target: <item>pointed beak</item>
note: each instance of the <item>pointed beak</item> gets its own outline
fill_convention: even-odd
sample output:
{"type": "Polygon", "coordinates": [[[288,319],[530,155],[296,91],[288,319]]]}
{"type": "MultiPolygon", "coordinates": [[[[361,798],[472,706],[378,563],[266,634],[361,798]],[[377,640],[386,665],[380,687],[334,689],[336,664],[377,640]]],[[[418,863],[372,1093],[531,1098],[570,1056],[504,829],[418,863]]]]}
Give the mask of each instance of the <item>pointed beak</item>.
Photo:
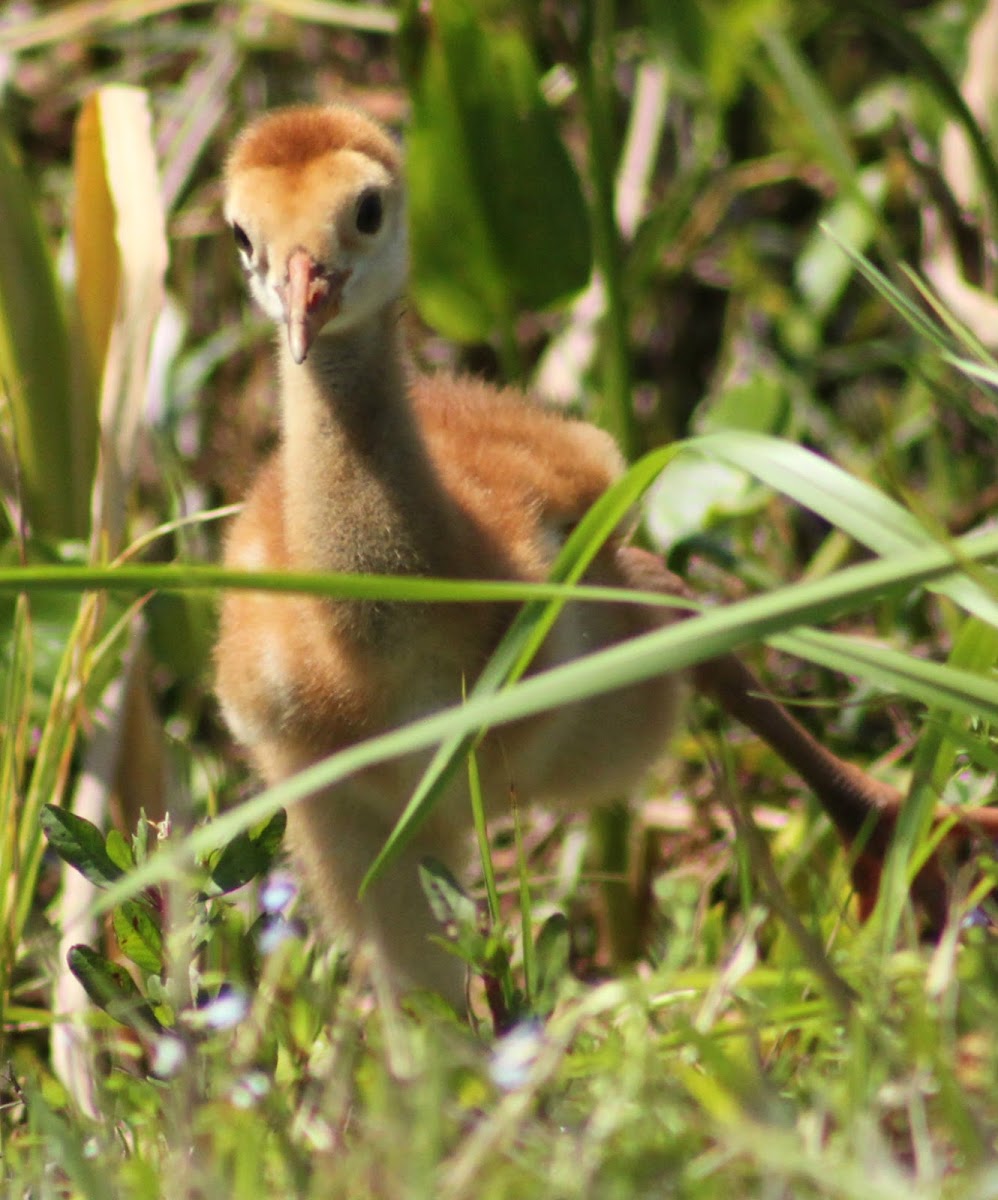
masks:
{"type": "Polygon", "coordinates": [[[324,324],[339,311],[343,288],[349,277],[350,271],[327,273],[305,249],[297,249],[289,256],[283,297],[290,352],[296,364],[303,363],[315,337],[324,324]]]}

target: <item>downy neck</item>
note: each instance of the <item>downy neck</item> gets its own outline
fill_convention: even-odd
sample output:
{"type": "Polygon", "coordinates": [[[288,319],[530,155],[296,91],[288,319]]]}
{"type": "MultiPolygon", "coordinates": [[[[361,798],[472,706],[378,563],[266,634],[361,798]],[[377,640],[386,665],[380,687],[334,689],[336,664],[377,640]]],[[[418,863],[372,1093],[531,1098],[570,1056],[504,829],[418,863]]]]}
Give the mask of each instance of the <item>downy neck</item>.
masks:
{"type": "Polygon", "coordinates": [[[280,354],[282,384],[284,481],[288,544],[294,564],[309,568],[354,573],[413,574],[448,574],[451,515],[449,504],[430,463],[409,400],[394,304],[354,330],[317,338],[304,364],[296,365],[282,336],[280,354]]]}

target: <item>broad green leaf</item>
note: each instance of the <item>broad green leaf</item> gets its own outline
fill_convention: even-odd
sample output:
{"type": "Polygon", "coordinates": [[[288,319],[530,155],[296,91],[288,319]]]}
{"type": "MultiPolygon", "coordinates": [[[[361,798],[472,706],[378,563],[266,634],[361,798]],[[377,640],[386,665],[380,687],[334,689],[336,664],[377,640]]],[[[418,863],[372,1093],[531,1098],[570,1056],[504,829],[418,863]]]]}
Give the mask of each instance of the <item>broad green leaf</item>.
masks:
{"type": "MultiPolygon", "coordinates": [[[[655,546],[668,553],[683,539],[705,530],[716,520],[752,513],[767,503],[769,494],[745,471],[714,456],[680,454],[667,465],[649,491],[644,506],[646,526],[655,546]]],[[[701,406],[698,423],[704,432],[734,430],[778,435],[785,430],[790,416],[790,399],[787,386],[769,364],[757,364],[748,378],[725,389],[720,395],[701,406]]]]}
{"type": "Polygon", "coordinates": [[[112,912],[112,923],[116,940],[123,954],[146,974],[157,974],[162,970],[163,964],[162,934],[154,917],[148,908],[140,902],[129,900],[124,902],[112,912]]]}
{"type": "Polygon", "coordinates": [[[571,944],[570,932],[567,919],[560,913],[554,913],[543,924],[537,938],[534,957],[536,970],[535,993],[531,999],[533,1011],[542,1016],[550,1012],[558,999],[559,991],[568,973],[571,944]]]}
{"type": "Polygon", "coordinates": [[[541,92],[539,74],[524,39],[512,28],[489,25],[465,0],[436,0],[429,19],[412,3],[403,34],[403,53],[409,69],[413,109],[407,140],[407,168],[411,222],[414,301],[429,322],[448,335],[463,339],[481,338],[508,324],[517,310],[550,306],[582,288],[589,278],[591,257],[588,218],[579,180],[558,132],[556,121],[541,92]]]}
{"type": "Polygon", "coordinates": [[[278,810],[267,822],[263,829],[254,835],[248,832],[240,833],[225,846],[211,872],[211,881],[219,893],[227,893],[237,889],[263,874],[269,869],[280,846],[286,825],[286,813],[278,810]]]}
{"type": "Polygon", "coordinates": [[[131,870],[135,865],[135,859],[130,846],[119,830],[111,828],[108,832],[105,842],[105,846],[109,857],[113,863],[123,871],[131,870]]]}
{"type": "Polygon", "coordinates": [[[63,808],[47,804],[41,812],[41,825],[50,845],[61,858],[77,870],[96,886],[104,887],[118,879],[123,873],[108,855],[103,834],[93,823],[63,808]]]}
{"type": "Polygon", "coordinates": [[[71,948],[66,956],[70,969],[95,1004],[115,1020],[141,1034],[160,1032],[162,1027],[126,969],[83,944],[71,948]]]}
{"type": "Polygon", "coordinates": [[[37,213],[37,200],[9,143],[0,130],[0,387],[10,402],[25,512],[37,533],[78,538],[86,533],[89,519],[88,504],[97,421],[92,396],[74,413],[70,342],[49,252],[37,213]]]}
{"type": "Polygon", "coordinates": [[[460,929],[470,927],[477,930],[477,907],[451,872],[443,864],[428,858],[420,864],[419,871],[423,889],[435,919],[443,926],[456,932],[460,929]]]}
{"type": "Polygon", "coordinates": [[[482,969],[488,941],[480,928],[477,906],[446,866],[436,860],[428,858],[422,861],[418,867],[420,883],[434,917],[441,927],[441,932],[465,961],[477,969],[482,969]]]}

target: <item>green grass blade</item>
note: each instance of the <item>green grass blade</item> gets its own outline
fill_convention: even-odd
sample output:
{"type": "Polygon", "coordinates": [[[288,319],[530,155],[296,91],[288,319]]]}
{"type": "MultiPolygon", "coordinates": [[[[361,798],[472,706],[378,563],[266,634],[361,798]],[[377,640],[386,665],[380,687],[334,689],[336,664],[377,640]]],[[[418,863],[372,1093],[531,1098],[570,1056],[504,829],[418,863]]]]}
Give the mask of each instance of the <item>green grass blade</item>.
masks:
{"type": "MultiPolygon", "coordinates": [[[[963,721],[957,727],[945,712],[930,712],[920,737],[914,768],[913,796],[920,786],[928,787],[937,797],[955,772],[957,755],[969,736],[968,721],[963,721]]],[[[991,671],[998,658],[998,630],[975,618],[969,618],[963,625],[956,636],[947,661],[950,666],[976,672],[983,675],[991,671]]],[[[976,721],[977,714],[973,713],[970,718],[976,721]]]]}
{"type": "Polygon", "coordinates": [[[27,598],[21,595],[16,603],[12,625],[9,670],[3,691],[0,718],[3,734],[0,740],[0,894],[3,898],[0,914],[0,1005],[7,998],[9,986],[9,971],[16,959],[16,944],[11,935],[11,908],[17,904],[19,891],[28,884],[19,874],[17,849],[20,814],[20,791],[26,770],[29,726],[31,712],[32,660],[32,632],[27,598]]]}
{"type": "Polygon", "coordinates": [[[998,720],[998,682],[980,674],[953,666],[919,659],[890,648],[818,630],[802,630],[794,633],[769,637],[769,644],[782,651],[841,673],[858,676],[888,691],[894,691],[932,707],[994,721],[998,720]]]}
{"type": "Polygon", "coordinates": [[[869,204],[857,185],[858,165],[841,125],[838,112],[819,78],[793,43],[779,29],[768,27],[760,30],[759,38],[796,111],[811,128],[816,146],[841,186],[856,197],[858,202],[869,209],[869,204]]]}
{"type": "Polygon", "coordinates": [[[887,278],[867,257],[839,238],[834,230],[826,225],[821,225],[825,234],[834,241],[853,263],[859,273],[867,282],[905,321],[915,333],[924,339],[940,353],[955,352],[957,348],[941,326],[925,314],[924,310],[887,278]]]}
{"type": "MultiPolygon", "coordinates": [[[[47,591],[81,592],[100,589],[112,594],[133,595],[156,591],[180,593],[229,589],[324,596],[340,599],[366,599],[426,603],[477,602],[515,602],[580,599],[607,602],[635,601],[635,593],[623,589],[550,583],[536,584],[512,581],[490,581],[482,582],[394,576],[361,575],[300,571],[247,572],[220,567],[178,563],[169,565],[160,564],[104,566],[32,565],[0,568],[0,593],[47,591]]],[[[673,607],[680,602],[650,594],[641,597],[641,602],[673,607]]]]}
{"type": "MultiPolygon", "coordinates": [[[[580,578],[602,545],[679,449],[671,447],[649,454],[622,477],[594,504],[570,535],[551,569],[551,583],[572,585],[580,578]]],[[[549,602],[533,601],[522,609],[471,689],[472,697],[487,697],[521,679],[564,606],[565,597],[553,597],[549,602]]],[[[481,735],[481,730],[457,735],[440,745],[386,843],[362,882],[361,895],[400,852],[423,822],[466,754],[481,735]]]]}
{"type": "Polygon", "coordinates": [[[526,679],[491,696],[470,696],[466,702],[353,746],[266,790],[169,850],[162,851],[120,883],[109,888],[98,902],[101,910],[155,882],[171,878],[192,857],[213,850],[243,830],[315,792],[330,787],[369,766],[417,752],[489,726],[504,724],[670,671],[676,671],[747,644],[779,635],[790,629],[866,607],[876,599],[942,578],[955,570],[954,550],[967,562],[998,558],[998,532],[961,538],[950,547],[935,546],[851,567],[821,581],[808,581],[694,617],[526,679]]]}
{"type": "MultiPolygon", "coordinates": [[[[745,471],[813,511],[883,557],[934,544],[939,535],[927,530],[914,515],[878,490],[812,452],[794,444],[760,434],[733,431],[706,435],[683,444],[685,449],[722,460],[745,471]]],[[[998,624],[998,603],[994,591],[963,575],[929,585],[993,626],[998,624]]]]}

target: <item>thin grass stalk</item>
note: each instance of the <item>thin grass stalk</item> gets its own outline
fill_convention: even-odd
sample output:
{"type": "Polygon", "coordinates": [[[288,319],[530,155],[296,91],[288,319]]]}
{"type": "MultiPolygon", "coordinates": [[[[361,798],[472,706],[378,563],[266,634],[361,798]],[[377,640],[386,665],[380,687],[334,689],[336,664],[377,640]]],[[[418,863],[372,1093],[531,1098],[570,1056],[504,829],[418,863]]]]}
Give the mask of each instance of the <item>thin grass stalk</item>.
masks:
{"type": "Polygon", "coordinates": [[[523,839],[521,812],[518,796],[514,788],[511,793],[511,802],[518,872],[519,896],[524,984],[525,993],[529,1000],[533,999],[536,993],[537,974],[533,928],[532,902],[528,864],[523,839]]]}
{"type": "Polygon", "coordinates": [[[472,748],[467,757],[468,780],[473,820],[491,923],[494,928],[499,924],[501,914],[498,891],[487,826],[487,822],[476,755],[472,748]]]}
{"type": "Polygon", "coordinates": [[[91,646],[99,626],[104,603],[102,596],[90,594],[83,598],[59,666],[37,752],[30,782],[20,814],[18,830],[18,887],[8,932],[15,945],[20,941],[27,923],[44,848],[40,817],[44,804],[60,804],[67,784],[83,706],[91,646]]]}
{"type": "Polygon", "coordinates": [[[596,420],[614,436],[628,462],[637,455],[638,445],[631,395],[632,380],[629,311],[624,283],[623,249],[616,217],[616,176],[614,120],[615,96],[615,0],[593,0],[591,42],[582,66],[580,81],[589,138],[589,171],[592,188],[593,245],[595,266],[604,284],[606,301],[603,337],[598,360],[601,368],[596,420]]]}
{"type": "Polygon", "coordinates": [[[639,934],[636,898],[630,883],[631,853],[633,820],[628,803],[619,800],[596,811],[591,818],[590,827],[598,859],[598,869],[602,880],[600,890],[606,922],[606,930],[613,964],[617,967],[633,963],[639,955],[639,934]]]}
{"type": "MultiPolygon", "coordinates": [[[[278,810],[372,765],[437,746],[446,741],[635,683],[666,671],[677,671],[750,643],[766,640],[817,660],[817,648],[810,639],[781,637],[779,631],[864,608],[875,600],[954,574],[954,551],[966,560],[998,557],[998,534],[962,538],[951,547],[933,546],[854,566],[818,583],[799,584],[694,617],[530,677],[513,687],[488,696],[470,695],[465,702],[357,744],[266,790],[169,849],[106,890],[98,902],[102,911],[154,883],[165,880],[198,854],[209,852],[278,810]]],[[[998,722],[998,692],[979,678],[935,664],[910,662],[899,655],[907,671],[897,671],[890,655],[876,654],[876,678],[899,690],[914,686],[923,697],[927,673],[953,704],[970,705],[998,722]],[[961,698],[963,685],[973,686],[973,699],[961,698]]],[[[849,645],[849,669],[861,675],[866,668],[863,656],[847,639],[833,640],[835,653],[849,645]]]]}
{"type": "Polygon", "coordinates": [[[3,736],[0,740],[0,896],[4,897],[2,918],[0,922],[0,1027],[9,990],[11,969],[15,961],[18,942],[10,920],[12,906],[16,908],[18,893],[25,885],[18,869],[18,832],[20,818],[20,790],[25,779],[30,725],[33,666],[33,641],[29,603],[23,594],[16,602],[13,624],[10,657],[10,672],[4,689],[2,713],[3,736]]]}

